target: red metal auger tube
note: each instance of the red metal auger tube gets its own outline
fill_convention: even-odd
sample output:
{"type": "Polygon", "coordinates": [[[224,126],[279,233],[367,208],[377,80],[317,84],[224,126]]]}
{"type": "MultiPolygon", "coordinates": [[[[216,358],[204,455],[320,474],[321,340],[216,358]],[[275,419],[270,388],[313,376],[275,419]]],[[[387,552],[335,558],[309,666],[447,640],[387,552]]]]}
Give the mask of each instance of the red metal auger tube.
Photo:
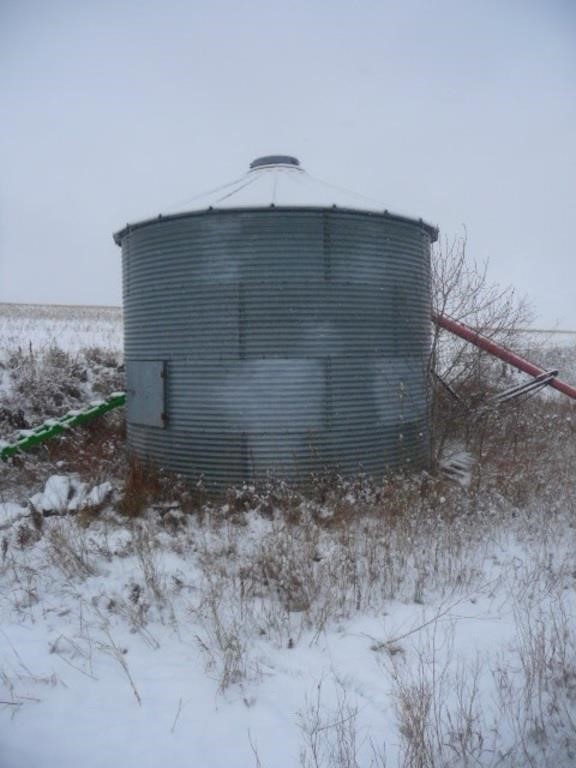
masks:
{"type": "MultiPolygon", "coordinates": [[[[530,375],[536,377],[546,373],[546,371],[511,351],[484,336],[477,331],[445,315],[433,314],[433,321],[441,327],[471,343],[509,364],[530,375]]],[[[549,385],[576,401],[576,388],[556,378],[549,380],[549,385]]]]}

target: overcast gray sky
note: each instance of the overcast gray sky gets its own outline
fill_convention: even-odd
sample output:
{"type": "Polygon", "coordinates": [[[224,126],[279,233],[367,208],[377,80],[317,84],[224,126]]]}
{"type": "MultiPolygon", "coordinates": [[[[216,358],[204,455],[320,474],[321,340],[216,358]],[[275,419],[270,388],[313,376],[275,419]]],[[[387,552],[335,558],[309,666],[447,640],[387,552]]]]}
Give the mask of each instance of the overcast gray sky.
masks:
{"type": "Polygon", "coordinates": [[[0,83],[2,108],[0,206],[0,301],[116,304],[121,302],[120,252],[110,235],[127,222],[152,215],[242,174],[255,156],[271,153],[295,154],[312,175],[383,201],[386,207],[438,223],[444,236],[459,235],[466,226],[471,256],[489,260],[492,280],[514,286],[533,301],[537,325],[576,328],[576,0],[311,0],[236,2],[229,0],[0,0],[0,83]]]}

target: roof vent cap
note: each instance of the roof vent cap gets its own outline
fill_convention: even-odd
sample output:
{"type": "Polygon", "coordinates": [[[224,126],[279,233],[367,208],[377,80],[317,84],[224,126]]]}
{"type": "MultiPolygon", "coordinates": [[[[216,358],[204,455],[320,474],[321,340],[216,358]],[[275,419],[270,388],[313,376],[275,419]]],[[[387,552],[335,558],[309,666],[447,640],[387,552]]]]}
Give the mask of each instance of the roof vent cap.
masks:
{"type": "Polygon", "coordinates": [[[250,170],[269,167],[282,166],[288,166],[298,168],[300,167],[300,162],[296,157],[285,155],[267,155],[269,156],[264,156],[254,159],[250,164],[250,170]]]}

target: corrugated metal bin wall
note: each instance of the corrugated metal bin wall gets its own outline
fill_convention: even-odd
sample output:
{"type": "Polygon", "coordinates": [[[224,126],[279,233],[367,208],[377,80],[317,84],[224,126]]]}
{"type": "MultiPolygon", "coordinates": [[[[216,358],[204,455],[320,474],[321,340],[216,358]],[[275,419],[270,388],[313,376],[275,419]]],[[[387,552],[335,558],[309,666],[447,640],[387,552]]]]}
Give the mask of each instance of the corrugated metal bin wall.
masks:
{"type": "Polygon", "coordinates": [[[270,474],[296,480],[327,466],[348,475],[360,471],[377,474],[402,465],[425,466],[429,456],[428,361],[430,337],[430,244],[435,232],[422,222],[391,215],[336,209],[273,208],[213,210],[160,218],[128,227],[116,236],[123,249],[125,338],[128,403],[128,444],[137,454],[194,479],[203,474],[208,485],[217,488],[270,474]]]}

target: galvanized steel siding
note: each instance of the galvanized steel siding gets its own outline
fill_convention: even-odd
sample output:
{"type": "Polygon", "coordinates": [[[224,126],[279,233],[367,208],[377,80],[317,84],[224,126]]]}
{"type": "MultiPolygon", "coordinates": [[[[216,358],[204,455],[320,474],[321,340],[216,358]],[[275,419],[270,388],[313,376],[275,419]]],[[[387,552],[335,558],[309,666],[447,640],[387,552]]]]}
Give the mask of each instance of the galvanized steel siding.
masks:
{"type": "Polygon", "coordinates": [[[349,474],[359,470],[377,473],[406,464],[421,466],[427,462],[429,437],[427,378],[430,324],[429,226],[392,216],[333,209],[269,209],[205,212],[150,221],[121,232],[124,265],[125,351],[128,370],[133,362],[166,362],[166,421],[163,429],[128,422],[128,441],[136,452],[193,478],[203,474],[208,483],[218,487],[271,473],[294,479],[326,466],[349,474]]]}

